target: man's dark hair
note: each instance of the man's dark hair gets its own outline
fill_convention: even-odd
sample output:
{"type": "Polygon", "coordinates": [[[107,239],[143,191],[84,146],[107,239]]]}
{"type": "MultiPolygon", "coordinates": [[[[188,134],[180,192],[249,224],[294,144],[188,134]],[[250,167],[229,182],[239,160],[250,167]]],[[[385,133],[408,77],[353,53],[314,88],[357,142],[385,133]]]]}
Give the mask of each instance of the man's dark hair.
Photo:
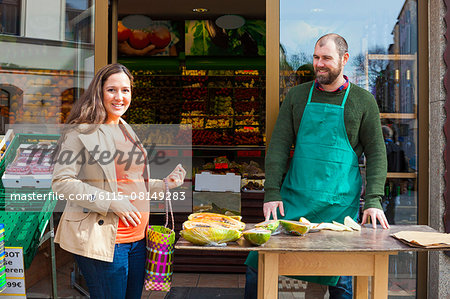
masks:
{"type": "Polygon", "coordinates": [[[318,43],[320,47],[324,46],[330,38],[335,44],[340,58],[342,58],[344,54],[348,52],[348,45],[345,39],[341,36],[335,33],[329,33],[319,38],[317,42],[316,41],[316,46],[318,43]]]}

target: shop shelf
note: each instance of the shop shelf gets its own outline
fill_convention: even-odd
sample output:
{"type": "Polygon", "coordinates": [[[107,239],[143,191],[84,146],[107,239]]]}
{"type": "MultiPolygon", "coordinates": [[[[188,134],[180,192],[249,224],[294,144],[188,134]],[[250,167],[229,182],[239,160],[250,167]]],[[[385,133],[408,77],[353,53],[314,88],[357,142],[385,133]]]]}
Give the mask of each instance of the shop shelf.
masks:
{"type": "MultiPolygon", "coordinates": [[[[5,189],[0,179],[0,223],[5,223],[5,245],[12,247],[23,247],[25,268],[28,268],[32,261],[49,220],[58,200],[49,200],[51,189],[47,188],[38,189],[32,188],[5,189]],[[45,193],[48,200],[37,200],[40,195],[42,199],[45,193]],[[26,200],[16,200],[14,196],[20,197],[26,200]]],[[[16,155],[18,147],[22,144],[36,144],[40,143],[51,144],[56,144],[60,135],[34,134],[16,134],[6,152],[4,157],[0,163],[0,178],[4,173],[7,165],[13,161],[16,155]]]]}
{"type": "Polygon", "coordinates": [[[0,223],[5,223],[5,246],[10,247],[22,247],[24,255],[24,264],[25,268],[29,267],[35,255],[40,242],[57,201],[55,200],[48,200],[41,203],[41,207],[40,211],[33,212],[21,211],[0,211],[0,223]]]}

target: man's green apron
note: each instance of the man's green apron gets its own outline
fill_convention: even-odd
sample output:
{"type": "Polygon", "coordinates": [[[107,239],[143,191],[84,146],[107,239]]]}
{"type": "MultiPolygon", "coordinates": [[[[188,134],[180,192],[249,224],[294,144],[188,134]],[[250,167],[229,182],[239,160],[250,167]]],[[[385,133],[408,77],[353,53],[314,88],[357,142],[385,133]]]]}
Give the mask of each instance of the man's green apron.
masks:
{"type": "MultiPolygon", "coordinates": [[[[298,221],[301,216],[314,223],[337,221],[343,223],[345,216],[349,216],[356,220],[359,207],[359,201],[362,183],[358,164],[358,159],[349,142],[344,123],[344,108],[350,88],[350,83],[346,91],[341,105],[311,102],[314,89],[314,83],[310,91],[307,104],[304,111],[297,136],[295,150],[289,169],[282,186],[281,191],[284,206],[285,216],[278,218],[298,221]]],[[[306,277],[296,276],[295,278],[327,285],[335,286],[340,276],[310,276],[306,277]]],[[[249,253],[246,263],[256,269],[257,265],[257,251],[249,253]]]]}

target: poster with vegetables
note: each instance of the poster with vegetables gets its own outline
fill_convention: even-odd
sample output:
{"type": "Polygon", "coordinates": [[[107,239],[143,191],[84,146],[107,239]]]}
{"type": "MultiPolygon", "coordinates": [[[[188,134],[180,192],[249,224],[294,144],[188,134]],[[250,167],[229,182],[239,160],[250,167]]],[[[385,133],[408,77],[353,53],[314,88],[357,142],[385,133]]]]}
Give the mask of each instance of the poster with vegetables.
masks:
{"type": "Polygon", "coordinates": [[[139,15],[131,15],[125,17],[118,21],[118,52],[119,56],[151,56],[155,55],[164,56],[178,56],[178,53],[183,50],[182,45],[180,45],[180,32],[178,29],[180,23],[169,21],[154,21],[145,16],[139,15]]]}
{"type": "Polygon", "coordinates": [[[185,51],[186,55],[199,56],[265,56],[265,46],[266,32],[265,21],[261,20],[246,20],[244,25],[236,29],[224,29],[220,27],[212,20],[187,20],[185,23],[185,51]]]}

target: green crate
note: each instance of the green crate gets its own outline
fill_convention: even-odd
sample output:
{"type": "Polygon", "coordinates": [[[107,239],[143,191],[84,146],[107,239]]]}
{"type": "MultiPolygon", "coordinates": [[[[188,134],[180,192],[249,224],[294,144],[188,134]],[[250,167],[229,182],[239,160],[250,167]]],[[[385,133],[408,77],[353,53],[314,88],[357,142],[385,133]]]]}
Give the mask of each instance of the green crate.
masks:
{"type": "Polygon", "coordinates": [[[29,267],[36,253],[41,238],[44,232],[57,201],[45,201],[41,211],[37,212],[4,211],[0,211],[0,223],[3,223],[5,227],[5,247],[23,247],[24,261],[25,268],[29,267]]]}

